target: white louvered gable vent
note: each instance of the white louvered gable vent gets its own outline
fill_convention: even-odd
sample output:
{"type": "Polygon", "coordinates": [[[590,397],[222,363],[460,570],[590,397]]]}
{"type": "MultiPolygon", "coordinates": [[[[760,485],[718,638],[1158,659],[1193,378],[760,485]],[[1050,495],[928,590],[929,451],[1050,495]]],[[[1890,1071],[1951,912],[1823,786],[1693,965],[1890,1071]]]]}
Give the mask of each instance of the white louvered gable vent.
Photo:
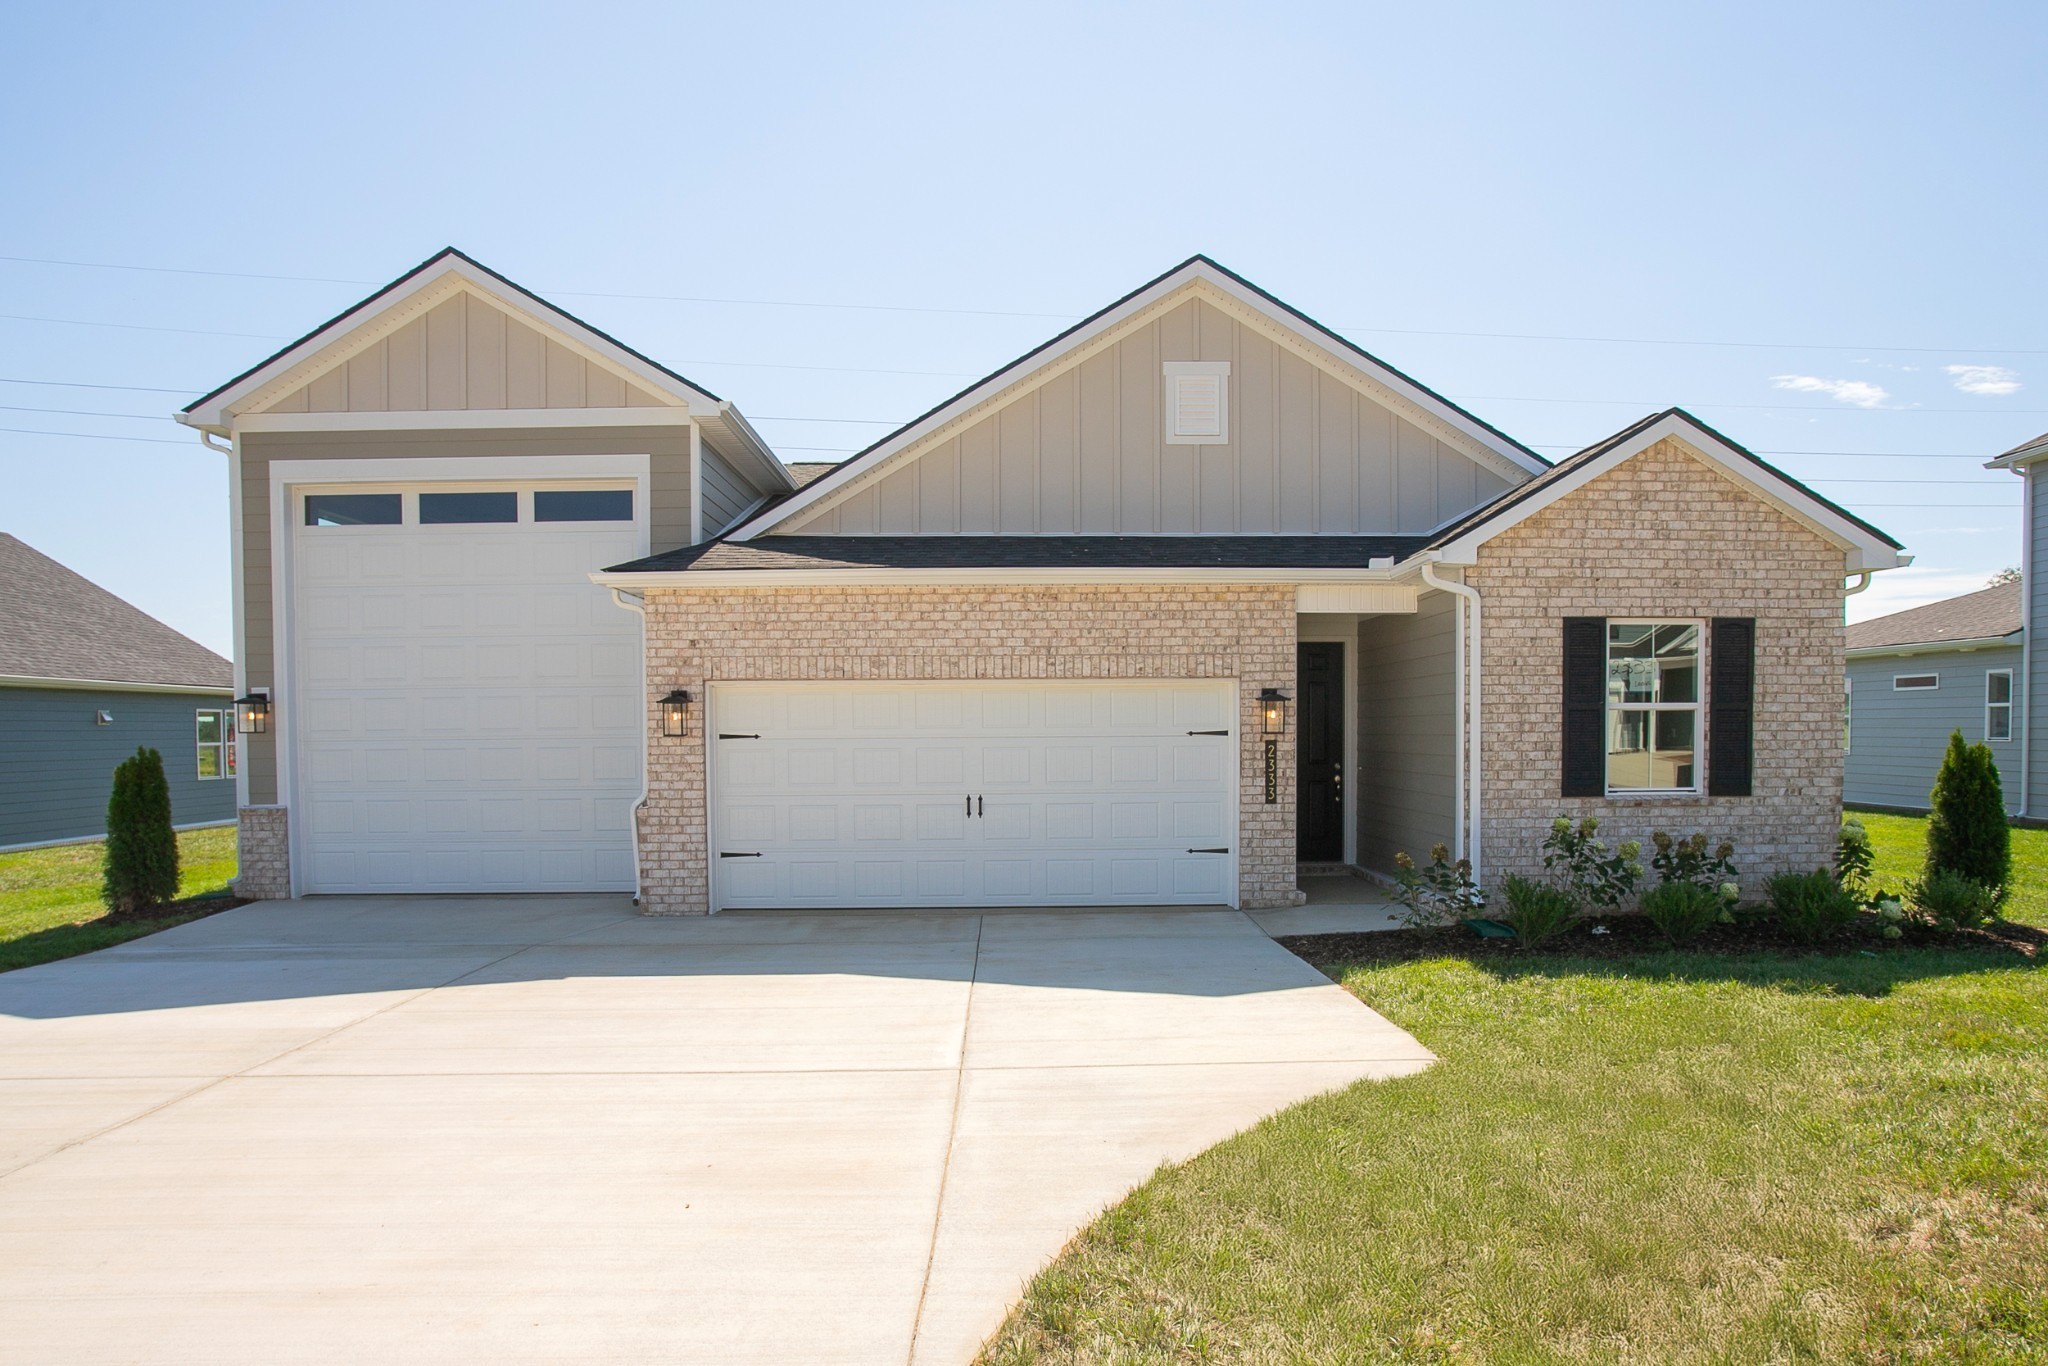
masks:
{"type": "Polygon", "coordinates": [[[1228,440],[1228,384],[1230,364],[1224,361],[1164,362],[1164,439],[1167,444],[1225,444],[1228,440]]]}

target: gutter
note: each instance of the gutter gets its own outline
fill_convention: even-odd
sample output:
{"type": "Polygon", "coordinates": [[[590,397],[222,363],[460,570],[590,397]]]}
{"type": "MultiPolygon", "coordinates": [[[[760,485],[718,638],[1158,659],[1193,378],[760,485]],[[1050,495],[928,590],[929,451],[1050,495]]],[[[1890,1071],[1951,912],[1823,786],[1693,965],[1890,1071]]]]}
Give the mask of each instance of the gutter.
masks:
{"type": "Polygon", "coordinates": [[[2001,636],[1957,639],[1953,641],[1929,641],[1878,646],[1850,647],[1845,650],[1846,657],[1854,659],[1889,657],[1901,657],[1926,653],[1937,653],[1950,651],[1965,652],[2019,645],[2023,643],[2023,633],[2017,632],[2001,636]]]}
{"type": "Polygon", "coordinates": [[[1437,570],[1441,558],[1433,554],[1421,563],[1422,583],[1453,594],[1465,602],[1469,617],[1469,670],[1467,666],[1466,629],[1459,630],[1456,639],[1457,688],[1465,714],[1454,731],[1457,751],[1453,770],[1467,780],[1465,820],[1455,823],[1456,857],[1469,858],[1473,883],[1482,881],[1481,802],[1482,751],[1481,698],[1483,694],[1482,623],[1482,599],[1477,590],[1466,584],[1438,578],[1437,570]]]}
{"type": "Polygon", "coordinates": [[[641,642],[643,685],[643,717],[640,729],[642,744],[642,781],[639,794],[629,811],[630,833],[635,881],[633,901],[636,906],[642,904],[642,881],[640,844],[638,832],[638,817],[648,800],[650,788],[649,753],[649,736],[644,710],[647,694],[646,645],[645,608],[643,599],[633,598],[614,586],[609,590],[616,605],[641,617],[641,642]]]}
{"type": "Polygon", "coordinates": [[[2016,470],[2023,482],[2023,517],[2021,559],[2021,580],[2022,642],[2019,688],[2023,701],[2020,718],[2020,802],[2014,816],[2022,819],[2029,815],[2032,726],[2031,658],[2035,642],[2035,633],[2027,628],[2031,620],[2032,597],[2035,481],[2030,468],[2016,470]]]}

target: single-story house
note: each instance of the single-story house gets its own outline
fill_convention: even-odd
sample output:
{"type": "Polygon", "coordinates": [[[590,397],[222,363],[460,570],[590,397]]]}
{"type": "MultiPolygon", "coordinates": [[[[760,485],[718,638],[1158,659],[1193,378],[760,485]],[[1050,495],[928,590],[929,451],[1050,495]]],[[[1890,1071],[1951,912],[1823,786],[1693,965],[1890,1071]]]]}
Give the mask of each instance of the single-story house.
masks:
{"type": "Polygon", "coordinates": [[[162,753],[175,821],[182,829],[234,822],[236,752],[231,723],[231,664],[216,654],[8,534],[0,533],[0,851],[103,837],[113,768],[144,745],[162,753]]]}
{"type": "Polygon", "coordinates": [[[1205,257],[1185,261],[802,486],[731,403],[450,249],[181,412],[233,465],[238,691],[266,698],[240,770],[244,894],[622,889],[659,914],[756,907],[1295,904],[1303,864],[1388,871],[1397,853],[1448,844],[1490,881],[1533,862],[1554,815],[1600,815],[1619,837],[1664,826],[1734,839],[1746,870],[1811,867],[1832,852],[1841,796],[1843,593],[1903,560],[1898,543],[1677,408],[1652,414],[1557,464],[1205,257]]]}
{"type": "Polygon", "coordinates": [[[2018,741],[2026,723],[2018,685],[2024,636],[2019,582],[1999,583],[1973,593],[1850,625],[1847,629],[1844,800],[1852,805],[1925,812],[1949,737],[1959,729],[1967,740],[1987,742],[1998,764],[2009,811],[2017,810],[2022,789],[2018,741]]]}
{"type": "MultiPolygon", "coordinates": [[[[2013,815],[2037,820],[2048,814],[2048,774],[2032,762],[2035,733],[2031,718],[2037,715],[2048,716],[2048,673],[2038,661],[2043,637],[2036,624],[2044,607],[2035,569],[2048,549],[2048,498],[2039,493],[2038,484],[2048,473],[2048,432],[2017,444],[1988,462],[1986,468],[2010,471],[2022,481],[2022,519],[2020,608],[2023,624],[2017,685],[2022,713],[2017,730],[2017,780],[2006,775],[2007,794],[2018,793],[2013,815]]],[[[2000,759],[2002,777],[2008,761],[2000,759]]]]}

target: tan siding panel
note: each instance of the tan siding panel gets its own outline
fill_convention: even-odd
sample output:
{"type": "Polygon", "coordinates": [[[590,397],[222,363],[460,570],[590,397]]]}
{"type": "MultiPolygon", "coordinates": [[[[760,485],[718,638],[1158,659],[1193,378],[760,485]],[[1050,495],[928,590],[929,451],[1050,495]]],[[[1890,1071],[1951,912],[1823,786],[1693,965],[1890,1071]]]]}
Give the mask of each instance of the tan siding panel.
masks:
{"type": "Polygon", "coordinates": [[[387,350],[387,400],[391,411],[417,411],[426,409],[426,321],[422,317],[405,324],[379,344],[387,350]]]}
{"type": "Polygon", "coordinates": [[[1076,508],[1078,375],[1070,370],[1047,385],[1039,393],[1038,432],[1039,458],[1039,484],[1038,489],[1039,529],[1049,533],[1073,533],[1079,530],[1076,508]]]}
{"type": "Polygon", "coordinates": [[[472,409],[499,409],[507,406],[506,354],[507,350],[507,317],[499,310],[470,295],[467,299],[465,348],[466,384],[466,406],[472,409]]]}
{"type": "Polygon", "coordinates": [[[386,370],[388,359],[388,347],[381,343],[350,360],[346,366],[349,411],[376,412],[385,411],[388,405],[386,370]]]}
{"type": "Polygon", "coordinates": [[[959,450],[957,440],[947,443],[914,463],[918,486],[919,529],[939,534],[950,534],[958,531],[959,450]]]}
{"type": "Polygon", "coordinates": [[[582,358],[559,343],[549,339],[546,344],[546,358],[545,362],[547,407],[586,407],[585,364],[582,358]]]}
{"type": "Polygon", "coordinates": [[[915,532],[919,521],[918,504],[918,472],[915,466],[906,466],[895,470],[882,480],[877,491],[879,510],[879,530],[885,534],[915,532]]]}
{"type": "Polygon", "coordinates": [[[1453,844],[1456,827],[1456,600],[1445,592],[1424,593],[1415,614],[1368,617],[1359,624],[1359,750],[1358,855],[1361,866],[1388,874],[1394,871],[1394,854],[1406,851],[1423,864],[1433,843],[1453,844]]]}
{"type": "Polygon", "coordinates": [[[309,412],[343,412],[348,410],[348,376],[345,368],[338,367],[317,377],[306,386],[309,412]]]}
{"type": "Polygon", "coordinates": [[[998,446],[997,529],[1004,534],[1029,535],[1038,529],[1038,479],[1040,456],[1038,444],[1037,399],[1035,393],[1001,410],[996,427],[998,446]]]}
{"type": "Polygon", "coordinates": [[[1117,412],[1118,370],[1114,353],[1100,353],[1078,366],[1081,500],[1079,512],[1080,532],[1091,534],[1114,532],[1120,524],[1119,506],[1118,449],[1121,435],[1117,412]]]}
{"type": "Polygon", "coordinates": [[[1159,424],[1161,398],[1157,327],[1136,334],[1115,347],[1118,360],[1118,532],[1142,534],[1158,530],[1158,475],[1161,447],[1159,424]]]}
{"type": "Polygon", "coordinates": [[[994,501],[995,487],[995,425],[993,420],[984,420],[962,433],[959,440],[961,531],[966,534],[990,534],[996,530],[994,501]]]}

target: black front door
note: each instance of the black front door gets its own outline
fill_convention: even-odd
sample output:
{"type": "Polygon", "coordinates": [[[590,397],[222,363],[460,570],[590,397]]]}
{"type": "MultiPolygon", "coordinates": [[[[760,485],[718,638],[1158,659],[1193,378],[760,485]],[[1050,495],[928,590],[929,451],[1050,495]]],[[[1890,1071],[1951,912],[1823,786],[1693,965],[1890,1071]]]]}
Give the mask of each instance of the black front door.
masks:
{"type": "Polygon", "coordinates": [[[1343,859],[1342,794],[1344,738],[1343,645],[1333,642],[1298,643],[1297,674],[1298,699],[1297,765],[1298,778],[1297,857],[1302,862],[1339,862],[1343,859]]]}

